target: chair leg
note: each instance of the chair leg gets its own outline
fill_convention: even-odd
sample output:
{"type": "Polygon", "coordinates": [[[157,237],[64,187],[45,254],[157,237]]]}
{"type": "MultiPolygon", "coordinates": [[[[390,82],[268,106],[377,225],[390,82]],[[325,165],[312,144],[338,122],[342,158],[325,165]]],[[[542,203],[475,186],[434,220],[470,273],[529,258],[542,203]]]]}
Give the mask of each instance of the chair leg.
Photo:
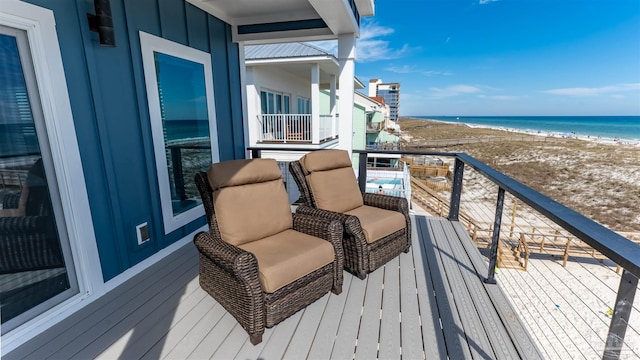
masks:
{"type": "Polygon", "coordinates": [[[337,286],[339,287],[335,287],[332,289],[332,293],[336,295],[340,295],[342,291],[342,286],[337,286]]]}
{"type": "Polygon", "coordinates": [[[253,334],[255,335],[250,335],[250,340],[251,344],[255,346],[256,345],[262,342],[262,334],[253,334]]]}
{"type": "Polygon", "coordinates": [[[357,272],[356,276],[360,279],[362,280],[366,278],[367,276],[367,272],[365,271],[360,271],[358,272],[357,272]]]}

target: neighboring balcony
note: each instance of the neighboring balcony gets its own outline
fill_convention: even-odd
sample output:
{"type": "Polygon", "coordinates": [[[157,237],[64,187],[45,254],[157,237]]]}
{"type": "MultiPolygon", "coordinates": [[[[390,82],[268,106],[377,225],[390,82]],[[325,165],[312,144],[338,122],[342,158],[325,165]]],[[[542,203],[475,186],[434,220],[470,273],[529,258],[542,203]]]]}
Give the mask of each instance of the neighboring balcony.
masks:
{"type": "Polygon", "coordinates": [[[312,114],[262,114],[257,116],[259,133],[258,140],[259,143],[298,144],[321,144],[338,138],[338,125],[339,117],[330,115],[320,115],[315,127],[312,114]]]}

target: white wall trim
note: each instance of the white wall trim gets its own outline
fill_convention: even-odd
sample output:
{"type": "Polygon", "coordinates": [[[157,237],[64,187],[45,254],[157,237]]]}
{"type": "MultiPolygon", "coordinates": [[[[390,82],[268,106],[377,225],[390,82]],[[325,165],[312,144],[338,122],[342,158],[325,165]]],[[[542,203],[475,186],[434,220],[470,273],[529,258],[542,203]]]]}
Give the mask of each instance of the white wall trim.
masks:
{"type": "Polygon", "coordinates": [[[219,154],[212,69],[211,54],[140,31],[139,32],[146,88],[146,92],[149,108],[157,175],[162,210],[164,229],[166,235],[204,215],[204,209],[202,204],[177,215],[173,214],[171,194],[165,149],[162,120],[154,56],[154,51],[190,61],[202,64],[204,69],[204,76],[209,124],[209,132],[211,147],[212,163],[219,162],[219,154]]]}

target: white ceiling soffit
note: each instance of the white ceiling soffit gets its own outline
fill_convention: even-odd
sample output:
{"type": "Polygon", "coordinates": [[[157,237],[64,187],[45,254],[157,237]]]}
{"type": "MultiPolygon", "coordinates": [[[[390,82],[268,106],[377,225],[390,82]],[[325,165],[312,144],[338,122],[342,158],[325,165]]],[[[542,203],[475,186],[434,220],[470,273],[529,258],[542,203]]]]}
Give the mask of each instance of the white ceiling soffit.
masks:
{"type": "Polygon", "coordinates": [[[361,17],[367,17],[374,16],[375,14],[375,3],[374,5],[375,0],[355,0],[357,7],[361,17]]]}
{"type": "MultiPolygon", "coordinates": [[[[185,0],[193,5],[232,25],[234,41],[244,41],[248,43],[259,43],[283,41],[302,41],[336,39],[338,34],[355,33],[358,37],[359,27],[352,13],[348,0],[211,0],[185,0]],[[238,34],[238,26],[256,25],[261,26],[277,23],[286,23],[310,21],[314,19],[322,19],[328,27],[281,31],[258,31],[251,33],[238,34]]],[[[372,3],[374,0],[356,0],[356,4],[363,3],[372,3]]]]}

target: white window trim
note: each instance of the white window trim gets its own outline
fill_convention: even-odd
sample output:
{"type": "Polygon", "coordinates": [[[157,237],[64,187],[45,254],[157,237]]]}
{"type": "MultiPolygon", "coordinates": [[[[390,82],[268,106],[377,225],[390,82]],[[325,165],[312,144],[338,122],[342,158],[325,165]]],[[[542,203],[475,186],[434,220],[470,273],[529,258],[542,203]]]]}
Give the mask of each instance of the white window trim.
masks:
{"type": "Polygon", "coordinates": [[[158,91],[154,55],[154,51],[199,63],[204,66],[205,84],[208,112],[212,159],[214,163],[219,161],[219,152],[215,111],[215,101],[213,85],[211,54],[140,31],[140,38],[143,64],[152,133],[158,183],[161,202],[165,234],[172,232],[204,215],[204,207],[200,205],[174,216],[172,207],[171,194],[165,149],[161,116],[161,110],[158,91]]]}
{"type": "Polygon", "coordinates": [[[15,0],[0,0],[0,24],[12,28],[24,30],[27,34],[34,69],[53,162],[67,231],[79,287],[79,293],[2,336],[3,353],[7,353],[61,320],[76,310],[80,302],[89,295],[100,290],[104,284],[87,193],[86,185],[75,130],[67,86],[56,29],[54,13],[50,10],[15,0]]]}

